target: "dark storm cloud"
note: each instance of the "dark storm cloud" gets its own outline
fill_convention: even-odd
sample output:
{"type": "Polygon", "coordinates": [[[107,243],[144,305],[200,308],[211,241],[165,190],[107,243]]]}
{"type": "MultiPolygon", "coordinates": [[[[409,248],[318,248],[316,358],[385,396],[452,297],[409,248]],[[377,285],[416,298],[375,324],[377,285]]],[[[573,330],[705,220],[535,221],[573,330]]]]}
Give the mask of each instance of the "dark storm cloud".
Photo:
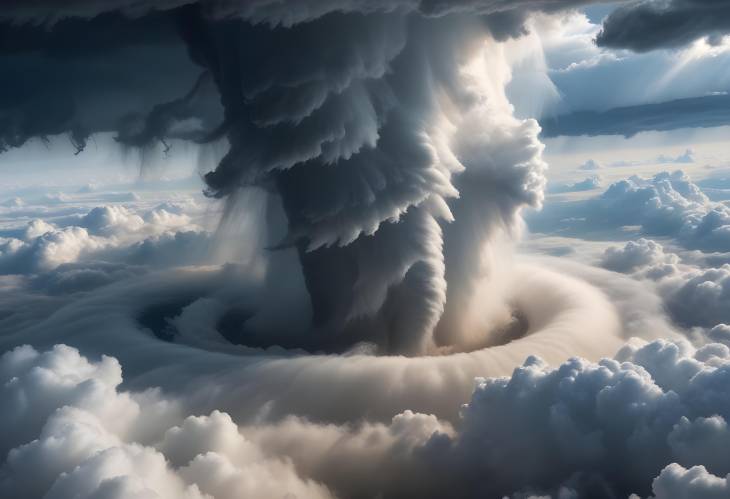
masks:
{"type": "Polygon", "coordinates": [[[225,198],[231,206],[240,190],[258,186],[278,199],[285,219],[266,236],[287,228],[270,247],[297,249],[313,310],[313,325],[324,335],[354,329],[348,337],[358,339],[372,329],[383,332],[376,342],[384,350],[412,354],[449,344],[467,300],[483,265],[478,248],[513,227],[520,207],[539,204],[544,180],[537,124],[515,119],[503,93],[510,72],[503,54],[488,51],[484,43],[522,35],[529,11],[550,11],[582,5],[580,1],[385,2],[381,0],[284,2],[268,0],[241,2],[72,2],[60,10],[47,2],[14,2],[3,11],[4,99],[0,108],[0,148],[16,147],[35,137],[68,133],[80,153],[92,132],[114,131],[120,144],[130,147],[173,146],[170,139],[204,142],[225,138],[229,151],[205,178],[210,196],[225,198]],[[488,75],[467,76],[462,69],[479,55],[493,60],[488,75]],[[442,314],[448,327],[433,335],[442,314]]]}
{"type": "Polygon", "coordinates": [[[569,114],[541,120],[542,137],[554,137],[563,135],[572,136],[622,135],[628,138],[643,131],[663,131],[681,128],[710,127],[730,125],[730,95],[710,95],[699,97],[675,100],[657,104],[645,104],[634,106],[616,108],[601,112],[595,111],[579,111],[569,114]]]}
{"type": "Polygon", "coordinates": [[[99,2],[92,0],[76,0],[65,2],[62,10],[55,2],[47,0],[12,0],[6,3],[4,11],[0,17],[16,21],[40,24],[51,24],[68,17],[92,18],[102,13],[116,11],[131,17],[140,17],[153,13],[166,11],[194,4],[202,5],[208,15],[218,19],[236,17],[254,22],[265,22],[273,26],[282,25],[287,26],[312,20],[333,12],[348,13],[356,12],[360,13],[391,12],[395,10],[417,11],[430,16],[439,16],[457,12],[466,12],[486,15],[519,10],[523,12],[533,10],[554,11],[591,4],[608,3],[603,0],[303,0],[296,2],[285,2],[278,0],[165,0],[161,1],[149,0],[134,1],[130,0],[114,0],[106,2],[99,2]]]}
{"type": "MultiPolygon", "coordinates": [[[[379,78],[392,58],[404,41],[391,39],[399,34],[392,22],[367,21],[364,17],[336,16],[332,14],[419,14],[438,17],[456,13],[478,14],[497,40],[524,35],[524,21],[531,10],[551,11],[593,2],[578,0],[465,1],[371,0],[282,2],[270,0],[242,2],[167,0],[162,2],[118,0],[110,2],[79,0],[64,3],[63,9],[53,2],[39,0],[27,2],[15,1],[4,4],[0,17],[0,51],[4,78],[0,90],[0,150],[23,145],[28,139],[66,133],[80,152],[91,134],[102,131],[117,131],[119,141],[126,146],[143,147],[172,138],[205,142],[221,137],[242,112],[256,124],[268,126],[310,118],[310,141],[300,132],[278,128],[262,137],[258,126],[244,130],[252,143],[281,142],[292,146],[268,162],[284,167],[294,161],[304,161],[313,155],[311,134],[332,136],[341,127],[347,127],[350,144],[334,141],[340,153],[374,138],[364,122],[332,119],[343,112],[341,108],[365,100],[388,107],[388,98],[372,84],[351,85],[351,78],[379,78]],[[368,61],[367,54],[350,53],[353,39],[372,25],[370,36],[379,41],[384,52],[379,65],[358,68],[352,65],[368,61]],[[318,62],[286,52],[307,53],[316,48],[317,37],[324,39],[336,38],[344,43],[341,51],[329,46],[330,69],[313,79],[318,62]],[[270,29],[243,29],[240,22],[292,26],[325,18],[329,19],[296,35],[265,36],[270,29]],[[235,90],[235,71],[220,72],[237,58],[236,64],[251,70],[262,66],[263,72],[242,79],[243,92],[235,90]],[[275,59],[297,61],[289,75],[282,73],[283,63],[272,73],[271,53],[284,49],[275,59]],[[258,59],[244,47],[257,46],[258,59]],[[224,49],[227,44],[237,45],[236,52],[224,49]],[[243,99],[255,100],[245,107],[243,99]],[[292,94],[284,98],[283,89],[292,94]]],[[[215,192],[226,191],[221,184],[230,180],[222,164],[217,178],[208,178],[215,192]]],[[[383,111],[373,110],[377,118],[382,118],[383,111]]],[[[349,112],[368,111],[359,106],[349,112]]],[[[387,15],[385,19],[402,17],[387,15]]]]}
{"type": "Polygon", "coordinates": [[[730,32],[730,4],[722,0],[645,0],[621,7],[610,14],[604,22],[603,28],[596,40],[598,45],[613,48],[625,48],[640,52],[661,48],[679,47],[705,37],[712,43],[730,32]]]}
{"type": "Polygon", "coordinates": [[[297,250],[313,309],[313,325],[323,333],[354,329],[351,338],[359,338],[369,330],[386,331],[377,342],[382,349],[410,354],[449,344],[455,331],[483,265],[479,248],[513,227],[520,207],[540,204],[544,182],[538,129],[534,121],[515,120],[503,92],[510,71],[502,53],[488,52],[487,43],[525,34],[524,21],[531,11],[552,12],[593,2],[566,0],[397,1],[372,0],[283,2],[270,0],[189,2],[184,0],[103,3],[77,0],[59,10],[49,2],[12,2],[2,13],[3,90],[0,99],[0,148],[18,147],[30,139],[67,132],[80,153],[91,133],[112,130],[123,147],[147,148],[160,142],[166,150],[174,139],[203,143],[221,139],[229,145],[226,155],[205,177],[209,195],[226,199],[230,209],[241,189],[261,188],[280,204],[281,220],[267,229],[271,248],[297,250]],[[490,58],[488,74],[468,75],[461,70],[477,57],[490,58]],[[389,331],[402,331],[396,340],[389,331]]]}
{"type": "Polygon", "coordinates": [[[143,146],[166,137],[192,138],[173,126],[189,118],[197,120],[199,128],[218,119],[217,95],[190,60],[184,45],[180,44],[174,23],[166,16],[157,15],[131,20],[116,14],[104,14],[90,22],[78,19],[65,19],[48,28],[7,24],[0,24],[0,44],[3,78],[0,88],[0,150],[23,145],[29,139],[67,133],[79,152],[84,148],[90,134],[106,131],[118,131],[120,142],[136,146],[143,146]]]}

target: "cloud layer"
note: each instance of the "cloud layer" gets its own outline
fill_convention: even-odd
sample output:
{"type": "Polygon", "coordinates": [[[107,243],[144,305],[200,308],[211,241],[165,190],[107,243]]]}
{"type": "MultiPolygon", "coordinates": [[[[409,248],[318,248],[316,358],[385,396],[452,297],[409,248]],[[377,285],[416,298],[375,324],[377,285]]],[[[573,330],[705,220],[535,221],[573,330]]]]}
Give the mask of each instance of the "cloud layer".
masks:
{"type": "Polygon", "coordinates": [[[673,238],[680,245],[688,249],[695,249],[707,252],[726,252],[730,247],[730,240],[727,236],[730,223],[728,208],[724,203],[711,201],[698,185],[682,170],[671,172],[661,172],[648,179],[636,175],[613,183],[600,195],[584,201],[570,202],[549,206],[543,213],[535,215],[534,228],[540,231],[553,230],[564,226],[578,234],[583,234],[587,231],[607,231],[614,234],[623,227],[636,227],[642,235],[673,238]]]}
{"type": "Polygon", "coordinates": [[[0,417],[18,430],[2,439],[3,450],[10,452],[2,470],[0,486],[5,494],[27,497],[94,497],[103,493],[113,497],[230,497],[241,492],[265,496],[292,494],[309,498],[373,496],[394,497],[470,497],[474,495],[558,493],[610,497],[632,493],[660,498],[713,497],[728,486],[722,477],[730,472],[730,463],[721,451],[729,437],[726,421],[730,413],[723,387],[730,363],[730,352],[724,344],[710,344],[698,349],[683,341],[627,345],[614,359],[593,363],[574,358],[553,369],[534,356],[509,377],[480,380],[456,428],[432,416],[405,411],[387,424],[362,423],[354,426],[321,425],[292,417],[276,424],[239,425],[227,414],[216,410],[205,416],[186,416],[180,401],[153,390],[142,392],[120,391],[121,373],[118,361],[108,357],[92,362],[62,344],[44,353],[24,346],[3,355],[0,364],[6,400],[25,399],[25,405],[5,405],[0,417]]]}

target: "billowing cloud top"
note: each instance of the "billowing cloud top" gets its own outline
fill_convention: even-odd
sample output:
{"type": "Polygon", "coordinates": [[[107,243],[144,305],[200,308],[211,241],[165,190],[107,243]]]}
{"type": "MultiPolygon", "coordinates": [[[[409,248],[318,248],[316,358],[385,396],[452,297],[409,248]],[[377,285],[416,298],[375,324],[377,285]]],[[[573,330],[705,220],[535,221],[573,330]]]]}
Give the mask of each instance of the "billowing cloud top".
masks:
{"type": "MultiPolygon", "coordinates": [[[[175,141],[226,142],[228,152],[205,177],[208,195],[228,199],[230,211],[242,189],[263,188],[283,210],[283,221],[268,226],[267,242],[271,249],[297,249],[313,310],[313,326],[325,338],[350,329],[350,343],[367,338],[383,350],[414,355],[465,341],[455,310],[463,310],[472,296],[475,278],[487,268],[480,248],[500,232],[512,230],[521,207],[540,205],[544,180],[537,122],[516,119],[505,89],[511,78],[511,67],[499,42],[526,34],[525,21],[531,11],[551,12],[592,3],[580,0],[384,1],[232,1],[96,2],[76,0],[59,9],[50,1],[13,2],[2,9],[4,90],[0,100],[0,150],[20,146],[32,138],[67,133],[80,154],[92,133],[111,131],[123,147],[150,148],[160,143],[167,153],[175,141]],[[382,331],[377,339],[365,330],[382,331]]],[[[615,17],[657,8],[654,3],[628,6],[609,18],[599,43],[608,43],[615,17]]],[[[591,180],[570,189],[590,189],[598,184],[591,180]]],[[[63,234],[63,238],[83,238],[82,232],[63,234]]]]}

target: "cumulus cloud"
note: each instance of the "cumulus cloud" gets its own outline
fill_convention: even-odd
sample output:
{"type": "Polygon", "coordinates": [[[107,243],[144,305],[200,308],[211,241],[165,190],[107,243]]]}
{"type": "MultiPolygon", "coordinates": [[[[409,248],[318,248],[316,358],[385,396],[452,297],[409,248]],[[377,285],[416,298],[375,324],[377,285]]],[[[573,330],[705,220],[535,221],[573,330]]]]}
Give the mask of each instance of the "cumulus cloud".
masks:
{"type": "Polygon", "coordinates": [[[694,466],[689,469],[675,463],[666,467],[654,481],[652,487],[653,493],[652,498],[659,499],[675,499],[692,498],[705,499],[720,498],[730,493],[730,475],[719,477],[707,472],[704,466],[694,466]]]}
{"type": "Polygon", "coordinates": [[[711,201],[685,172],[679,170],[671,173],[662,172],[649,179],[635,176],[613,183],[600,196],[584,201],[549,208],[542,214],[536,215],[536,227],[541,228],[540,222],[549,223],[554,218],[570,221],[573,230],[580,232],[587,230],[616,230],[623,226],[637,226],[642,235],[672,237],[681,245],[689,249],[698,249],[709,252],[716,251],[723,252],[730,248],[730,241],[727,237],[730,220],[730,215],[725,204],[711,201]],[[574,217],[577,211],[580,215],[581,220],[568,220],[569,215],[574,217]]]}
{"type": "Polygon", "coordinates": [[[243,492],[259,497],[294,495],[305,498],[328,498],[332,496],[324,486],[300,478],[287,460],[267,459],[255,444],[246,441],[228,415],[215,411],[209,416],[185,418],[179,426],[166,426],[179,420],[176,401],[160,398],[156,392],[130,394],[116,389],[122,380],[120,367],[114,358],[105,357],[99,362],[88,361],[74,349],[60,345],[47,352],[40,353],[29,347],[22,347],[5,354],[0,361],[6,400],[25,400],[23,405],[9,404],[2,413],[3,422],[18,429],[2,441],[3,455],[9,450],[0,477],[0,489],[10,497],[153,497],[174,498],[233,497],[243,492]],[[153,445],[159,438],[159,451],[153,445]]]}
{"type": "Polygon", "coordinates": [[[6,390],[11,397],[24,396],[27,406],[6,405],[1,415],[7,424],[13,421],[18,431],[6,436],[2,444],[10,451],[2,469],[2,491],[25,497],[90,497],[104,493],[119,497],[156,495],[160,497],[231,497],[242,490],[264,496],[292,494],[310,498],[373,496],[394,497],[471,497],[474,493],[517,497],[544,494],[608,497],[637,494],[643,497],[701,497],[707,491],[723,491],[730,464],[721,450],[729,435],[726,422],[730,414],[723,386],[730,364],[730,349],[717,343],[694,348],[688,342],[659,341],[626,345],[616,358],[594,363],[574,358],[555,368],[532,356],[509,377],[479,380],[456,428],[432,416],[405,411],[386,423],[362,423],[354,425],[326,425],[292,417],[276,423],[242,424],[220,410],[203,416],[184,416],[179,400],[165,398],[158,392],[139,393],[120,391],[120,365],[112,358],[91,362],[69,347],[58,346],[44,354],[25,346],[5,354],[0,362],[6,390]]]}
{"type": "MultiPolygon", "coordinates": [[[[103,248],[105,244],[104,240],[89,234],[87,230],[81,227],[65,227],[61,229],[55,229],[30,238],[27,242],[12,238],[0,242],[0,273],[27,273],[53,269],[61,264],[75,261],[85,253],[103,248]]],[[[39,225],[31,221],[26,233],[32,235],[39,225]]]]}
{"type": "Polygon", "coordinates": [[[131,212],[122,206],[104,206],[93,209],[81,219],[80,226],[84,227],[92,233],[102,235],[110,235],[127,232],[134,232],[139,230],[144,226],[144,222],[141,217],[131,212]]]}
{"type": "MultiPolygon", "coordinates": [[[[465,414],[465,426],[461,433],[463,445],[477,454],[486,440],[502,452],[493,453],[492,466],[502,467],[505,460],[512,463],[512,472],[502,479],[522,481],[525,485],[548,480],[557,489],[561,475],[571,486],[586,487],[580,495],[627,495],[631,492],[646,494],[651,477],[658,473],[668,462],[675,461],[687,466],[713,461],[715,454],[698,428],[710,426],[722,434],[723,426],[719,420],[727,417],[724,402],[710,408],[706,404],[711,400],[725,400],[722,390],[709,388],[714,381],[724,377],[728,349],[720,345],[709,345],[697,350],[688,345],[658,341],[644,346],[627,346],[614,361],[605,360],[597,364],[587,364],[575,359],[557,368],[549,368],[535,359],[530,360],[509,379],[489,380],[479,385],[465,414]],[[529,460],[520,449],[531,448],[529,460]],[[688,447],[698,450],[695,454],[687,452],[688,447]],[[700,448],[708,452],[700,459],[700,448]],[[697,426],[695,433],[688,426],[697,426]]],[[[727,473],[727,463],[716,462],[712,471],[723,475],[727,473]]]]}
{"type": "Polygon", "coordinates": [[[650,276],[656,278],[674,271],[674,266],[680,261],[676,254],[665,253],[662,245],[652,240],[641,238],[635,241],[629,241],[623,248],[611,247],[605,250],[601,264],[607,269],[625,273],[641,270],[650,276]]]}
{"type": "Polygon", "coordinates": [[[132,209],[119,205],[106,205],[93,208],[78,221],[78,226],[85,228],[92,234],[100,236],[122,240],[160,234],[182,228],[189,230],[198,229],[189,216],[179,207],[172,207],[172,211],[168,211],[168,205],[162,205],[145,212],[141,216],[132,209]]]}
{"type": "Polygon", "coordinates": [[[606,250],[601,261],[602,266],[611,270],[631,274],[635,277],[655,281],[656,288],[665,302],[665,306],[675,321],[688,328],[700,327],[712,341],[727,344],[728,340],[727,328],[724,323],[730,322],[730,268],[727,264],[717,267],[698,267],[690,262],[682,261],[678,255],[664,250],[660,243],[642,238],[628,243],[623,247],[611,247],[606,250]]]}
{"type": "MultiPolygon", "coordinates": [[[[42,204],[30,209],[4,211],[7,227],[0,238],[0,275],[56,274],[50,280],[61,278],[61,272],[54,272],[60,266],[64,266],[65,279],[75,273],[74,281],[86,280],[89,285],[96,280],[99,284],[112,281],[100,274],[122,264],[170,266],[221,262],[212,252],[214,226],[206,219],[217,214],[216,206],[211,203],[205,205],[183,197],[162,203],[152,203],[140,200],[131,203],[95,205],[95,199],[89,200],[75,197],[60,204],[57,209],[42,204]]],[[[237,261],[236,255],[226,255],[230,261],[237,261]]],[[[120,278],[123,274],[116,267],[113,272],[120,278]]],[[[72,284],[70,291],[77,288],[72,284]]]]}
{"type": "Polygon", "coordinates": [[[708,337],[711,341],[728,345],[730,345],[730,326],[726,324],[722,323],[713,327],[707,334],[708,337]]]}
{"type": "Polygon", "coordinates": [[[726,323],[730,322],[730,265],[723,265],[723,267],[703,269],[694,269],[665,280],[660,283],[670,309],[677,320],[683,324],[712,327],[721,322],[726,323]]]}
{"type": "Polygon", "coordinates": [[[52,224],[48,223],[43,220],[39,219],[34,219],[28,223],[23,234],[23,238],[25,241],[29,241],[55,230],[55,228],[52,224]]]}

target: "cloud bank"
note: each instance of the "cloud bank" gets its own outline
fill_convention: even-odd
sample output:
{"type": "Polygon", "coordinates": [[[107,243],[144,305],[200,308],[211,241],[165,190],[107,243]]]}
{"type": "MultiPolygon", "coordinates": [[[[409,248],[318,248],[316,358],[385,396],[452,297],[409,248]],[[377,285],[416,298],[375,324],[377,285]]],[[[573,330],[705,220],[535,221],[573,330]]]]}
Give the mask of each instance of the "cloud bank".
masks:
{"type": "Polygon", "coordinates": [[[604,22],[603,28],[596,40],[598,45],[617,48],[626,48],[636,51],[644,51],[660,48],[672,48],[682,46],[701,38],[708,38],[717,42],[725,35],[730,33],[730,8],[722,2],[707,0],[673,0],[667,1],[652,0],[632,3],[621,7],[611,13],[604,22]]]}
{"type": "Polygon", "coordinates": [[[628,138],[645,131],[664,131],[682,128],[714,127],[727,125],[730,121],[730,115],[727,110],[730,106],[730,95],[710,95],[675,100],[654,104],[644,104],[614,108],[604,111],[578,111],[554,117],[546,117],[540,120],[543,136],[547,138],[565,135],[572,136],[622,135],[628,138]]]}
{"type": "Polygon", "coordinates": [[[92,362],[72,348],[60,345],[43,353],[23,346],[3,355],[0,364],[6,400],[24,399],[24,406],[5,405],[1,417],[18,430],[5,436],[1,445],[10,452],[2,470],[0,486],[6,494],[27,497],[96,497],[96,493],[120,497],[229,497],[234,491],[266,496],[289,494],[315,498],[372,496],[395,497],[470,497],[476,494],[519,496],[526,493],[606,497],[635,493],[642,497],[712,497],[725,487],[730,464],[721,450],[729,437],[726,420],[730,415],[723,385],[730,365],[730,350],[720,343],[699,347],[659,340],[651,343],[626,345],[615,358],[594,363],[574,358],[555,368],[532,356],[509,377],[480,380],[456,427],[429,415],[405,411],[386,423],[362,423],[354,426],[323,425],[292,417],[275,424],[238,425],[228,414],[216,410],[205,416],[187,416],[181,401],[154,390],[131,392],[118,389],[122,380],[119,362],[107,356],[92,362]]]}
{"type": "Polygon", "coordinates": [[[551,206],[542,213],[535,215],[534,228],[541,231],[554,230],[562,226],[579,234],[589,230],[615,232],[624,227],[634,227],[644,236],[675,238],[676,243],[687,249],[695,249],[707,252],[723,252],[730,248],[730,241],[727,237],[729,225],[728,208],[724,203],[712,201],[681,169],[673,172],[661,172],[650,178],[634,176],[613,183],[600,195],[587,200],[551,206]]]}

